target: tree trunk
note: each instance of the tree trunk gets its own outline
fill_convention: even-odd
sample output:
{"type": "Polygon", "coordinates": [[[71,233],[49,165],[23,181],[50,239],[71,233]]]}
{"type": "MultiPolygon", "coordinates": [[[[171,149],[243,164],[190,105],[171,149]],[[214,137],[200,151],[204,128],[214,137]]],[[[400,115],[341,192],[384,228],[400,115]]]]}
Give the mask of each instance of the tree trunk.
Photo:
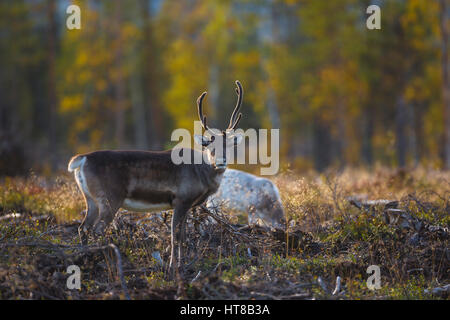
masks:
{"type": "Polygon", "coordinates": [[[267,105],[268,112],[271,123],[271,128],[280,128],[280,116],[276,101],[275,93],[272,87],[270,85],[267,90],[268,90],[267,105]]]}
{"type": "Polygon", "coordinates": [[[364,109],[363,118],[363,129],[362,153],[362,157],[365,163],[370,167],[373,163],[373,149],[372,143],[374,128],[374,120],[373,107],[369,105],[369,106],[364,109]]]}
{"type": "Polygon", "coordinates": [[[145,67],[144,87],[148,93],[145,98],[145,102],[149,109],[148,113],[150,126],[149,127],[149,133],[151,137],[151,144],[152,148],[158,149],[162,147],[162,139],[164,135],[164,121],[160,103],[160,94],[158,90],[158,85],[159,81],[156,70],[157,66],[157,63],[155,51],[152,26],[151,21],[150,8],[148,0],[141,0],[142,13],[142,17],[144,25],[144,42],[145,59],[144,63],[145,67]]]}
{"type": "Polygon", "coordinates": [[[418,140],[416,126],[415,127],[416,119],[416,109],[414,105],[412,104],[411,103],[407,109],[407,127],[408,147],[410,155],[413,160],[413,164],[415,167],[418,163],[418,140]]]}
{"type": "Polygon", "coordinates": [[[398,166],[403,169],[406,165],[407,142],[406,135],[406,118],[407,114],[406,109],[406,103],[403,96],[401,96],[397,99],[396,108],[396,115],[395,119],[396,127],[396,150],[398,166]]]}
{"type": "Polygon", "coordinates": [[[122,62],[123,58],[122,43],[117,40],[120,39],[121,29],[120,31],[122,17],[121,14],[121,0],[116,0],[115,5],[115,22],[114,35],[116,39],[115,58],[114,62],[117,74],[117,78],[115,80],[115,96],[116,100],[115,107],[115,142],[117,147],[119,148],[123,147],[124,143],[125,133],[125,118],[124,120],[126,92],[123,73],[122,62]]]}
{"type": "Polygon", "coordinates": [[[56,0],[50,0],[47,4],[48,31],[47,36],[47,64],[48,70],[47,79],[48,109],[47,138],[48,136],[47,154],[49,158],[52,170],[56,168],[56,158],[55,150],[57,150],[56,145],[56,111],[57,107],[56,82],[56,61],[55,63],[56,55],[57,32],[56,11],[56,0]]]}
{"type": "Polygon", "coordinates": [[[148,149],[147,128],[146,115],[144,106],[142,85],[140,74],[139,72],[135,72],[131,79],[131,85],[130,83],[131,93],[131,101],[133,113],[134,124],[135,142],[135,146],[140,149],[148,149]]]}
{"type": "Polygon", "coordinates": [[[416,140],[415,159],[416,165],[420,163],[422,158],[424,155],[424,147],[423,126],[423,114],[424,106],[420,104],[415,104],[414,107],[414,128],[416,140]]]}
{"type": "Polygon", "coordinates": [[[209,91],[209,103],[211,107],[213,116],[214,117],[210,117],[210,126],[219,128],[225,125],[228,125],[228,123],[224,124],[217,121],[220,119],[226,119],[226,110],[220,110],[219,104],[220,98],[220,74],[218,65],[216,63],[212,63],[209,70],[209,85],[208,83],[209,91]],[[212,118],[214,118],[215,126],[211,122],[212,118]]]}
{"type": "Polygon", "coordinates": [[[443,143],[444,165],[445,169],[450,169],[450,100],[449,57],[449,50],[448,45],[450,33],[449,30],[449,20],[450,10],[448,0],[440,0],[441,9],[440,20],[442,43],[442,88],[444,124],[443,143]]]}
{"type": "Polygon", "coordinates": [[[337,158],[339,163],[339,166],[342,167],[346,164],[347,159],[345,155],[348,144],[347,140],[346,127],[346,109],[341,97],[337,104],[337,112],[338,110],[337,119],[337,129],[338,137],[335,137],[333,145],[336,146],[332,150],[334,151],[332,157],[333,160],[337,158]]]}
{"type": "Polygon", "coordinates": [[[314,126],[314,143],[313,147],[314,157],[314,161],[316,169],[320,171],[326,169],[331,163],[331,137],[328,125],[327,127],[316,115],[314,126]]]}

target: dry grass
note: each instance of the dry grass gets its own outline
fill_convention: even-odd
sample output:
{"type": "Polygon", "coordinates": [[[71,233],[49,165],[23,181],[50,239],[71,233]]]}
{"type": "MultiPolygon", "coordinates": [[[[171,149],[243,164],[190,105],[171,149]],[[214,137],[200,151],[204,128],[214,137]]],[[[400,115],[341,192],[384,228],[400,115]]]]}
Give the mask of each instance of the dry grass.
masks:
{"type": "MultiPolygon", "coordinates": [[[[186,265],[185,269],[187,298],[204,299],[220,298],[249,299],[377,299],[382,298],[405,299],[446,298],[423,291],[450,283],[449,271],[450,173],[419,168],[412,171],[402,171],[377,168],[371,172],[361,169],[348,169],[338,172],[299,174],[285,172],[273,178],[280,190],[289,223],[287,234],[233,224],[227,215],[221,212],[206,213],[202,208],[197,210],[189,217],[186,265]],[[361,210],[351,205],[348,197],[397,200],[400,208],[421,225],[420,229],[405,228],[386,222],[383,208],[361,210]],[[372,292],[366,287],[367,267],[374,264],[381,266],[382,288],[372,292]],[[342,278],[342,287],[339,295],[332,295],[337,275],[342,278]]],[[[91,239],[91,247],[82,249],[79,245],[76,229],[84,210],[82,198],[71,176],[63,175],[54,180],[47,180],[40,177],[5,179],[0,182],[0,299],[111,299],[126,298],[128,292],[132,299],[174,299],[176,292],[176,283],[171,279],[166,267],[170,250],[169,212],[154,215],[120,214],[116,220],[118,230],[111,229],[103,239],[91,239]],[[69,290],[66,286],[66,267],[72,264],[80,265],[82,273],[82,290],[69,290]],[[119,250],[121,264],[117,263],[117,254],[109,246],[113,242],[119,250]],[[158,261],[156,253],[160,254],[163,264],[158,261]],[[123,272],[123,283],[119,276],[123,272]]]]}

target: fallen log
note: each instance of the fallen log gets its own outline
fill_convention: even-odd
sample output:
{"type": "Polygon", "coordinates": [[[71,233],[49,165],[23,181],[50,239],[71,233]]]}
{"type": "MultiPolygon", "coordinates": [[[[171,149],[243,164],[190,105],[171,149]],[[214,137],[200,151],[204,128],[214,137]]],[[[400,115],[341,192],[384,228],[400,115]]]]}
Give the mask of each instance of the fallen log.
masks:
{"type": "Polygon", "coordinates": [[[398,207],[399,202],[395,200],[378,199],[376,200],[363,200],[358,197],[352,196],[354,197],[347,197],[346,200],[351,204],[361,210],[366,210],[373,211],[377,209],[380,209],[385,210],[390,208],[395,209],[398,207]]]}

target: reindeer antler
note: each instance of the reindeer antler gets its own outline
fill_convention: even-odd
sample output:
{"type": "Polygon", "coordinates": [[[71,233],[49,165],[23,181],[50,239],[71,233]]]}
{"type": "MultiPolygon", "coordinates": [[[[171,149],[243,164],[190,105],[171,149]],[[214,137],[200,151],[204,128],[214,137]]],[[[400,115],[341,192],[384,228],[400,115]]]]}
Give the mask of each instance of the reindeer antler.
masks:
{"type": "Polygon", "coordinates": [[[238,96],[238,98],[237,102],[230,119],[229,125],[227,129],[232,129],[234,130],[239,122],[242,116],[242,113],[237,114],[239,111],[242,104],[243,95],[243,91],[241,83],[237,80],[235,82],[237,87],[236,92],[238,96]]]}
{"type": "MultiPolygon", "coordinates": [[[[242,113],[237,114],[239,111],[242,104],[243,94],[243,90],[241,85],[239,81],[237,79],[236,82],[236,87],[237,85],[236,91],[238,98],[237,102],[230,119],[229,125],[227,129],[227,130],[230,129],[234,130],[239,122],[242,116],[242,113]]],[[[210,131],[209,127],[207,125],[206,116],[203,115],[203,109],[202,104],[203,100],[207,93],[208,92],[203,92],[199,97],[197,100],[198,115],[204,129],[208,131],[210,131]]]]}
{"type": "Polygon", "coordinates": [[[203,115],[203,111],[202,104],[203,100],[207,93],[206,91],[204,92],[203,92],[201,96],[199,96],[198,100],[197,98],[198,115],[202,124],[203,128],[207,131],[209,131],[209,127],[207,125],[206,116],[203,115]]]}

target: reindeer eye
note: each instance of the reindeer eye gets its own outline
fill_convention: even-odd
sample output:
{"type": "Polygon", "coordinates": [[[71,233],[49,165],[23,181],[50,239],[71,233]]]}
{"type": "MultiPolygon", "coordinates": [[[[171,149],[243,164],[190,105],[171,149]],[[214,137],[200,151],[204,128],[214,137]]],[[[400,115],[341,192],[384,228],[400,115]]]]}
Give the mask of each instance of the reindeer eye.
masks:
{"type": "Polygon", "coordinates": [[[215,136],[211,136],[211,137],[210,141],[213,142],[215,141],[215,136]]]}

